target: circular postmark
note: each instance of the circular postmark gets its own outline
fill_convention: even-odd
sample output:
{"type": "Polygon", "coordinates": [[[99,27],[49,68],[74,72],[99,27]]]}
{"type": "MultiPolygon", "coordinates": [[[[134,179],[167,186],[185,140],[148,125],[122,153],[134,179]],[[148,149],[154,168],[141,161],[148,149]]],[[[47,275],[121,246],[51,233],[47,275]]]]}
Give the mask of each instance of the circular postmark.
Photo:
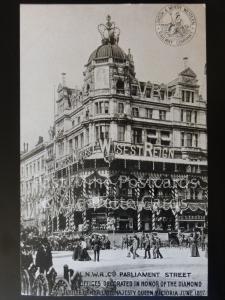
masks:
{"type": "Polygon", "coordinates": [[[157,15],[155,22],[155,26],[156,32],[159,38],[166,44],[170,46],[181,46],[185,44],[191,40],[195,34],[197,25],[196,18],[192,11],[187,7],[183,5],[177,4],[170,4],[161,9],[157,15]]]}

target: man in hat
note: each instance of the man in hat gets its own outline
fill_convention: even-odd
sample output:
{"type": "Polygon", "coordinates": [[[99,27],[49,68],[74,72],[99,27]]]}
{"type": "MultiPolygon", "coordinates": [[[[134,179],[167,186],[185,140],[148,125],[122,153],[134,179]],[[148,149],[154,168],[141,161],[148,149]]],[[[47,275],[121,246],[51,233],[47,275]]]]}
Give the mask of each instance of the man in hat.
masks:
{"type": "Polygon", "coordinates": [[[147,257],[147,254],[149,259],[151,258],[150,249],[150,239],[148,234],[146,234],[145,242],[144,246],[145,254],[144,259],[148,258],[147,257]]]}
{"type": "Polygon", "coordinates": [[[101,242],[98,236],[96,234],[92,243],[93,244],[94,256],[94,260],[95,262],[97,258],[97,261],[99,261],[100,251],[101,246],[101,242]]]}
{"type": "Polygon", "coordinates": [[[161,243],[161,241],[159,237],[157,235],[155,239],[156,241],[156,257],[162,259],[163,257],[159,249],[160,249],[161,243]]]}

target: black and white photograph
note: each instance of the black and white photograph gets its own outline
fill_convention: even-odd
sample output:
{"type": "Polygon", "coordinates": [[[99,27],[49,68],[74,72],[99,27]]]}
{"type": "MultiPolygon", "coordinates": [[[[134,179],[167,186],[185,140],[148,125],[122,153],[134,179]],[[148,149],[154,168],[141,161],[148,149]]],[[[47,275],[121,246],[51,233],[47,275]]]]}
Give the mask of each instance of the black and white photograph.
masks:
{"type": "Polygon", "coordinates": [[[20,4],[20,275],[21,295],[50,296],[208,296],[208,201],[207,112],[206,9],[205,4],[166,4],[20,4]]]}

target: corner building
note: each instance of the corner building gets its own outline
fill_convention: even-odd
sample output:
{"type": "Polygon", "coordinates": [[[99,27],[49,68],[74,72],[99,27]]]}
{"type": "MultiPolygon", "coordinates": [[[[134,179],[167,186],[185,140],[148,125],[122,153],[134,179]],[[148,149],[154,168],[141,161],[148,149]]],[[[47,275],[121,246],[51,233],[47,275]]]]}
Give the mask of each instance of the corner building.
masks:
{"type": "Polygon", "coordinates": [[[191,68],[186,67],[169,83],[161,84],[150,81],[143,82],[136,79],[134,59],[129,48],[127,54],[119,45],[120,31],[108,15],[105,25],[98,26],[101,37],[101,45],[91,53],[84,70],[84,83],[82,89],[69,88],[66,83],[65,73],[59,86],[58,84],[54,130],[55,167],[50,181],[48,197],[47,228],[49,232],[62,230],[102,232],[117,232],[150,231],[189,230],[195,226],[206,227],[208,194],[207,189],[207,141],[206,118],[206,102],[199,94],[199,87],[196,75],[191,68]]]}

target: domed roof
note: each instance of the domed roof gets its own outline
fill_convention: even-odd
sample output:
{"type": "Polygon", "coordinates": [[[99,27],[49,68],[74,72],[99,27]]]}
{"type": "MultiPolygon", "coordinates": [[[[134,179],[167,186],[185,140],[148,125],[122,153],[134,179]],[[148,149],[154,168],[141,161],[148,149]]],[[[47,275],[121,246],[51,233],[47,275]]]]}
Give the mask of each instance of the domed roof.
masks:
{"type": "Polygon", "coordinates": [[[117,45],[119,44],[115,44],[107,43],[109,44],[104,44],[99,46],[96,50],[93,51],[88,60],[88,64],[93,60],[99,59],[110,58],[116,59],[125,60],[127,56],[125,52],[117,45]]]}

